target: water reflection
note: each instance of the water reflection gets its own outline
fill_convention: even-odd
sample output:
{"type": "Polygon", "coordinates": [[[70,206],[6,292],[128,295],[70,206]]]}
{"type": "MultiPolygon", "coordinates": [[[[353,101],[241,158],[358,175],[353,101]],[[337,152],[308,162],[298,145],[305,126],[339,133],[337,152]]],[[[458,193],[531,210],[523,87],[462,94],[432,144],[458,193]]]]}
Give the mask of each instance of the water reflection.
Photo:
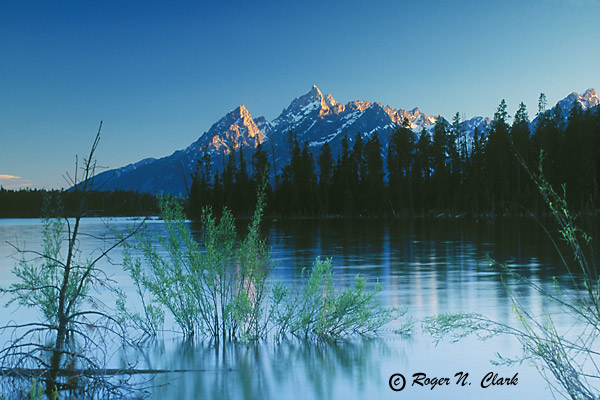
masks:
{"type": "MultiPolygon", "coordinates": [[[[267,221],[263,229],[276,263],[272,278],[291,285],[301,278],[303,269],[312,265],[317,257],[333,257],[334,279],[339,287],[353,285],[355,275],[359,273],[372,285],[377,279],[384,288],[381,296],[382,304],[408,308],[408,316],[419,319],[441,312],[478,312],[505,323],[515,323],[507,287],[534,313],[557,311],[556,306],[521,282],[508,279],[505,287],[501,280],[502,271],[489,265],[488,256],[506,263],[540,286],[551,290],[556,275],[567,292],[571,284],[543,230],[532,219],[501,219],[489,221],[412,219],[387,221],[355,220],[324,220],[267,221]]],[[[178,338],[157,341],[135,357],[139,367],[189,371],[157,375],[153,392],[155,398],[267,399],[272,398],[399,398],[387,386],[387,378],[398,369],[415,372],[416,368],[447,375],[454,371],[447,368],[473,369],[490,367],[489,361],[497,351],[514,355],[520,352],[520,344],[507,339],[485,342],[467,341],[454,345],[436,347],[417,329],[411,341],[390,332],[402,324],[403,320],[393,324],[377,338],[333,343],[306,343],[293,340],[252,346],[236,345],[216,346],[210,343],[186,342],[178,338]]],[[[16,239],[30,249],[39,249],[41,230],[38,220],[1,220],[0,225],[0,282],[6,286],[15,280],[10,271],[15,262],[7,257],[14,252],[5,242],[15,243],[16,239]]],[[[527,397],[540,398],[540,392],[548,395],[545,383],[529,365],[518,368],[524,379],[516,392],[498,390],[484,393],[486,398],[527,397]]],[[[102,265],[105,272],[130,294],[129,301],[135,302],[133,287],[118,264],[121,255],[118,250],[113,256],[114,264],[102,265]]],[[[440,398],[481,398],[483,393],[473,390],[469,392],[422,393],[419,397],[440,398]]],[[[28,310],[0,309],[0,320],[19,319],[23,322],[38,317],[28,310]]],[[[86,232],[99,238],[108,231],[102,220],[85,220],[82,227],[86,232]]],[[[104,245],[91,237],[81,242],[84,255],[104,245]]],[[[111,228],[124,232],[132,222],[124,219],[110,220],[111,228]]],[[[590,235],[600,237],[598,219],[586,220],[590,235]]],[[[556,322],[558,326],[572,326],[573,322],[559,314],[556,322]]],[[[153,222],[150,229],[164,234],[161,222],[153,222]]],[[[102,301],[110,304],[114,299],[99,293],[102,301]]],[[[192,229],[199,235],[199,225],[191,224],[192,229]]]]}
{"type": "Polygon", "coordinates": [[[382,372],[380,360],[385,357],[404,358],[403,347],[392,347],[388,341],[373,338],[335,343],[325,342],[304,342],[296,340],[285,340],[279,343],[244,346],[228,344],[216,345],[209,343],[176,343],[167,351],[162,345],[149,349],[147,357],[158,365],[168,365],[173,369],[190,371],[157,377],[155,384],[164,385],[155,389],[153,395],[158,398],[166,397],[182,399],[191,398],[204,398],[215,399],[234,398],[257,399],[276,398],[283,393],[293,393],[298,399],[302,393],[309,398],[335,398],[340,389],[346,386],[353,386],[358,394],[368,395],[365,391],[372,382],[378,381],[382,372]]]}

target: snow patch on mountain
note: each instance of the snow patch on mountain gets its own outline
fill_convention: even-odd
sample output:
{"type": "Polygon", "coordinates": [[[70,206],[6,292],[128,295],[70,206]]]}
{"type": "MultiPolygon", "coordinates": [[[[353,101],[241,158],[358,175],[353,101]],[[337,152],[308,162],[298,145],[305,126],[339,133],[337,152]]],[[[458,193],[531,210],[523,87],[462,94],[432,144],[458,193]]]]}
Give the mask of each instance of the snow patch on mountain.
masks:
{"type": "MultiPolygon", "coordinates": [[[[291,138],[302,144],[307,142],[315,156],[324,143],[330,143],[334,159],[341,150],[343,138],[347,136],[349,143],[353,143],[358,133],[367,140],[377,132],[384,154],[392,132],[407,120],[410,128],[418,138],[423,130],[431,136],[439,117],[426,114],[416,107],[410,110],[396,109],[377,102],[359,100],[341,104],[330,94],[323,95],[319,88],[314,84],[308,93],[294,99],[272,122],[260,117],[254,119],[244,104],[229,112],[213,125],[193,143],[185,149],[176,151],[169,156],[159,159],[147,158],[135,163],[99,174],[96,182],[104,182],[103,190],[125,189],[156,193],[161,192],[179,195],[185,195],[191,174],[196,170],[200,158],[208,151],[213,174],[223,170],[227,154],[240,150],[247,152],[248,158],[253,154],[250,150],[263,143],[269,143],[268,157],[276,173],[280,173],[282,167],[289,161],[291,138]]],[[[491,118],[477,116],[461,123],[462,136],[457,139],[457,144],[472,148],[475,129],[485,137],[491,125],[491,118]]],[[[574,103],[578,102],[584,110],[599,106],[600,98],[595,89],[589,89],[580,95],[575,92],[557,103],[566,119],[574,103]]],[[[450,123],[443,119],[448,129],[450,123]]]]}
{"type": "Polygon", "coordinates": [[[561,108],[562,115],[568,118],[575,103],[579,103],[579,104],[583,110],[586,110],[593,107],[598,106],[600,99],[598,94],[595,89],[589,88],[591,89],[586,90],[582,96],[576,92],[571,93],[564,99],[558,102],[557,106],[561,108]]]}

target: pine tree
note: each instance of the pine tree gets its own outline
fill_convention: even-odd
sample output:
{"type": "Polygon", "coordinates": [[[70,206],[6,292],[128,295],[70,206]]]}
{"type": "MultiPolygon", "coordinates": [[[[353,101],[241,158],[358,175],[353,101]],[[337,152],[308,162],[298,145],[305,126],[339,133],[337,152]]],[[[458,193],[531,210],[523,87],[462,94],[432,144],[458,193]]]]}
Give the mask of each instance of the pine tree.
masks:
{"type": "Polygon", "coordinates": [[[344,135],[342,142],[342,149],[335,166],[333,177],[333,191],[336,195],[331,198],[333,209],[338,213],[342,213],[346,215],[350,215],[353,213],[355,200],[352,195],[355,185],[355,169],[352,164],[353,163],[349,146],[349,141],[347,135],[344,135]]]}
{"type": "Polygon", "coordinates": [[[584,118],[584,114],[580,103],[575,100],[568,119],[568,124],[565,130],[563,140],[561,164],[564,172],[563,177],[567,190],[567,203],[582,210],[586,208],[586,202],[589,202],[589,189],[593,184],[590,178],[590,166],[586,160],[590,158],[587,148],[588,144],[588,135],[586,135],[584,127],[585,123],[584,118]]]}
{"type": "Polygon", "coordinates": [[[353,214],[359,214],[363,211],[365,204],[365,193],[366,171],[365,146],[361,134],[357,133],[352,149],[351,158],[351,189],[354,206],[353,214]]]}
{"type": "Polygon", "coordinates": [[[260,184],[263,178],[269,178],[270,166],[266,152],[262,149],[262,145],[259,143],[256,148],[253,155],[252,160],[252,179],[256,186],[260,184]]]}
{"type": "Polygon", "coordinates": [[[221,178],[223,189],[223,197],[224,203],[228,208],[232,209],[236,201],[236,193],[235,178],[237,175],[237,170],[235,153],[231,150],[227,157],[227,163],[225,168],[221,176],[221,178]]]}
{"type": "Polygon", "coordinates": [[[301,152],[300,165],[299,164],[298,177],[299,185],[298,189],[300,194],[300,198],[302,202],[302,210],[303,214],[308,216],[315,215],[317,194],[317,181],[314,166],[314,160],[312,154],[309,150],[309,146],[308,142],[305,142],[301,152]]]}
{"type": "Polygon", "coordinates": [[[413,182],[415,190],[415,205],[420,206],[423,211],[427,208],[431,207],[430,198],[430,181],[432,166],[432,144],[430,136],[424,128],[419,137],[416,147],[414,167],[413,182]]]}
{"type": "MultiPolygon", "coordinates": [[[[515,116],[510,132],[510,136],[512,143],[512,149],[514,153],[528,164],[533,166],[533,155],[531,151],[531,146],[529,124],[529,118],[525,104],[521,102],[515,116]]],[[[520,205],[530,207],[531,205],[530,198],[535,195],[533,188],[522,167],[521,167],[518,162],[513,164],[513,178],[516,180],[513,183],[515,195],[514,201],[520,205]]]]}
{"type": "Polygon", "coordinates": [[[540,95],[538,101],[538,110],[537,117],[542,116],[546,113],[547,101],[546,95],[544,93],[540,93],[540,95]]]}
{"type": "Polygon", "coordinates": [[[195,173],[192,176],[192,182],[190,186],[189,198],[190,204],[190,213],[194,218],[201,216],[202,208],[208,205],[211,205],[212,198],[210,177],[211,161],[207,148],[205,146],[202,157],[198,159],[195,173]]]}
{"type": "Polygon", "coordinates": [[[545,95],[542,93],[539,100],[537,122],[532,138],[533,147],[532,162],[537,165],[541,151],[544,155],[542,165],[545,176],[554,187],[560,186],[561,182],[564,182],[559,160],[562,146],[564,141],[562,127],[562,115],[558,106],[553,110],[546,110],[546,104],[545,95]]]}
{"type": "Polygon", "coordinates": [[[325,142],[322,147],[317,161],[319,172],[319,201],[322,215],[327,215],[331,213],[330,204],[330,190],[333,183],[333,159],[331,149],[328,142],[325,142]]]}
{"type": "Polygon", "coordinates": [[[450,170],[447,162],[449,158],[449,139],[446,128],[446,122],[443,117],[438,116],[433,132],[433,137],[431,149],[433,173],[432,176],[433,196],[435,200],[433,206],[442,209],[448,206],[448,192],[451,186],[450,179],[450,170]]]}
{"type": "Polygon", "coordinates": [[[467,198],[467,203],[471,211],[476,215],[482,211],[482,206],[487,195],[488,187],[488,183],[485,177],[484,140],[483,135],[479,133],[479,129],[475,128],[473,136],[473,147],[471,153],[470,161],[467,168],[467,184],[466,188],[467,198]]]}
{"type": "Polygon", "coordinates": [[[252,203],[248,200],[253,196],[251,188],[249,184],[249,178],[245,160],[243,148],[240,146],[238,151],[239,155],[239,167],[236,172],[235,177],[235,191],[234,204],[232,205],[232,209],[237,215],[250,214],[252,207],[252,203]]]}
{"type": "MultiPolygon", "coordinates": [[[[273,196],[272,189],[269,178],[270,176],[270,166],[267,154],[260,143],[259,143],[256,148],[252,157],[251,191],[250,195],[252,199],[256,199],[256,195],[264,180],[266,180],[265,195],[267,199],[266,207],[268,211],[272,210],[274,208],[273,201],[273,196]]],[[[256,204],[256,201],[252,201],[251,204],[256,204]]]]}
{"type": "Polygon", "coordinates": [[[508,117],[506,101],[503,98],[494,115],[485,149],[486,170],[488,177],[488,198],[490,209],[494,212],[499,205],[501,212],[506,211],[508,197],[511,193],[510,177],[516,163],[510,147],[509,134],[508,117]]]}
{"type": "Polygon", "coordinates": [[[365,163],[365,173],[362,185],[365,191],[366,198],[365,209],[370,215],[382,215],[385,196],[385,191],[383,165],[383,161],[381,153],[381,145],[376,131],[367,142],[364,147],[365,163]]]}
{"type": "Polygon", "coordinates": [[[388,168],[388,179],[391,205],[393,213],[402,209],[406,210],[412,208],[412,185],[411,176],[414,162],[415,140],[415,135],[409,127],[408,119],[404,118],[403,126],[396,128],[392,133],[388,145],[388,154],[387,158],[388,168]]]}

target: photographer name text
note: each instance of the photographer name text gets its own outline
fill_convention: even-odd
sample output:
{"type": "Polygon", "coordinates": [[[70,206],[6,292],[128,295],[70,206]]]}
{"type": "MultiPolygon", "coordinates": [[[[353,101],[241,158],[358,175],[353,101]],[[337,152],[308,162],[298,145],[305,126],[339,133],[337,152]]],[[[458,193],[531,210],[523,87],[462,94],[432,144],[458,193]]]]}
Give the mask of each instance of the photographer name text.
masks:
{"type": "MultiPolygon", "coordinates": [[[[407,380],[403,374],[397,373],[390,376],[389,383],[389,387],[394,391],[403,391],[407,386],[419,388],[427,388],[431,390],[443,388],[445,386],[455,385],[460,386],[470,386],[472,383],[468,372],[461,371],[454,374],[453,377],[445,377],[429,376],[423,372],[417,372],[412,375],[411,379],[407,380]]],[[[511,376],[502,376],[496,372],[490,371],[483,376],[480,380],[476,379],[481,388],[485,389],[490,387],[501,386],[514,386],[518,385],[518,372],[511,376]]]]}

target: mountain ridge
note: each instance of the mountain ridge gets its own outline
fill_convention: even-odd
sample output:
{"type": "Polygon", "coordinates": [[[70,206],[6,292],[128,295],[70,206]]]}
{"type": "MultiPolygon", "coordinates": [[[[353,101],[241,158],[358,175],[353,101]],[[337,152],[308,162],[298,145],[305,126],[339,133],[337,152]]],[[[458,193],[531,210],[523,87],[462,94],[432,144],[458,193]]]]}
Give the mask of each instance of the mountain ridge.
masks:
{"type": "MultiPolygon", "coordinates": [[[[314,84],[308,92],[295,98],[272,122],[261,116],[253,118],[250,112],[243,104],[225,114],[194,142],[184,149],[178,150],[167,156],[158,159],[148,158],[126,166],[103,172],[95,178],[96,186],[104,190],[129,190],[153,193],[161,192],[180,196],[186,194],[193,174],[201,157],[208,152],[213,174],[223,170],[227,156],[235,151],[241,150],[249,153],[259,145],[269,145],[269,162],[278,167],[276,172],[280,174],[282,166],[289,160],[291,135],[301,143],[307,143],[314,155],[318,154],[321,146],[328,141],[335,158],[341,150],[341,142],[346,134],[351,144],[358,133],[364,138],[369,138],[377,131],[383,149],[386,148],[391,131],[407,120],[415,133],[419,134],[424,130],[430,135],[438,118],[424,113],[417,107],[410,110],[396,109],[378,102],[359,100],[341,104],[329,93],[324,95],[318,87],[314,84]]],[[[575,101],[585,109],[598,106],[600,99],[596,90],[590,88],[581,95],[574,92],[558,102],[555,107],[560,107],[566,118],[575,101]]],[[[483,134],[491,124],[490,117],[476,116],[462,122],[464,140],[468,147],[472,144],[475,128],[483,134]]]]}

